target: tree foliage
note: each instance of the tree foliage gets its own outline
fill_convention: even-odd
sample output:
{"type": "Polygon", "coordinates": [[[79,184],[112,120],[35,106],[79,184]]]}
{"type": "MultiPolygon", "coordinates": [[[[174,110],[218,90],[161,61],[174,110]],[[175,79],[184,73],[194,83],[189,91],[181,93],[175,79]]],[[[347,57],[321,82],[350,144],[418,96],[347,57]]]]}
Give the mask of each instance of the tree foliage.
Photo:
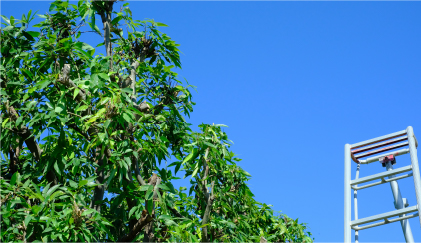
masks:
{"type": "Polygon", "coordinates": [[[119,11],[112,10],[116,1],[93,2],[81,0],[76,5],[63,1],[53,1],[47,14],[38,16],[42,21],[28,29],[36,14],[31,12],[19,19],[2,16],[4,21],[1,31],[1,149],[2,153],[1,172],[1,241],[63,241],[118,241],[122,242],[139,241],[149,242],[178,241],[237,241],[312,241],[305,225],[284,215],[276,215],[269,205],[257,202],[247,183],[251,176],[236,164],[240,161],[230,149],[231,143],[221,125],[201,124],[197,133],[185,119],[192,111],[193,103],[191,92],[192,87],[181,82],[174,70],[181,67],[178,44],[157,28],[167,26],[152,20],[140,21],[132,19],[132,13],[126,2],[119,11]],[[180,172],[191,186],[176,189],[173,184],[180,172]],[[82,40],[98,34],[104,40],[94,47],[82,40]],[[105,48],[105,55],[94,54],[99,47],[105,48]],[[95,23],[98,17],[102,24],[99,28],[95,23]]]}

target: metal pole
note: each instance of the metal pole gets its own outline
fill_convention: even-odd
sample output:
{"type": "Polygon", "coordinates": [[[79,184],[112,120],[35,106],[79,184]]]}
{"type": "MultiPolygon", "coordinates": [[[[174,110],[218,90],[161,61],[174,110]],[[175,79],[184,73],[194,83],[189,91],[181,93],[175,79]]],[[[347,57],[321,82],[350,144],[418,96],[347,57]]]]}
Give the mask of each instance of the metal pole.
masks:
{"type": "Polygon", "coordinates": [[[420,173],[417,155],[417,151],[414,133],[412,127],[408,125],[407,132],[409,144],[410,154],[412,166],[413,176],[415,186],[416,196],[418,208],[419,218],[420,224],[421,226],[421,182],[420,173]]]}
{"type": "MultiPolygon", "coordinates": [[[[398,183],[397,181],[391,181],[390,184],[392,191],[395,203],[395,208],[397,209],[401,209],[405,208],[405,207],[401,194],[398,183]]],[[[412,233],[408,219],[406,219],[400,221],[406,242],[409,243],[413,243],[414,239],[412,233]]],[[[387,162],[386,165],[386,170],[389,171],[393,170],[393,166],[392,166],[391,162],[387,162]]],[[[387,178],[391,179],[397,176],[393,175],[392,175],[387,178]]],[[[406,215],[404,215],[399,215],[399,217],[402,217],[406,215]]]]}
{"type": "MultiPolygon", "coordinates": [[[[357,220],[358,218],[358,211],[357,194],[357,190],[354,190],[354,220],[357,220]]],[[[358,163],[357,168],[355,180],[359,178],[360,166],[362,164],[358,163]]],[[[359,231],[357,230],[355,230],[355,243],[358,243],[359,237],[359,231]]]]}
{"type": "Polygon", "coordinates": [[[351,179],[351,145],[346,143],[345,148],[344,169],[344,242],[346,243],[350,243],[351,241],[351,229],[350,225],[351,219],[351,187],[350,183],[351,179]]]}

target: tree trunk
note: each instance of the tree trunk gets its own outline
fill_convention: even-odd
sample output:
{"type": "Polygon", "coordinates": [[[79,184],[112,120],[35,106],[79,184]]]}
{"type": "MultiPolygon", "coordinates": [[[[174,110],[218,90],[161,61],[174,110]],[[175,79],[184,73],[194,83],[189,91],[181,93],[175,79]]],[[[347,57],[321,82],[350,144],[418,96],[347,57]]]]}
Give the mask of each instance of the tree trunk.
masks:
{"type": "MultiPolygon", "coordinates": [[[[157,198],[157,193],[159,192],[159,188],[158,187],[161,181],[161,177],[160,179],[154,172],[148,184],[154,186],[154,189],[152,203],[153,204],[152,209],[151,217],[154,218],[155,216],[154,207],[155,209],[155,204],[154,202],[157,198]]],[[[155,241],[154,228],[154,223],[155,222],[151,221],[145,227],[144,237],[143,242],[153,242],[155,241]]],[[[148,201],[146,201],[146,208],[148,208],[148,201]]]]}

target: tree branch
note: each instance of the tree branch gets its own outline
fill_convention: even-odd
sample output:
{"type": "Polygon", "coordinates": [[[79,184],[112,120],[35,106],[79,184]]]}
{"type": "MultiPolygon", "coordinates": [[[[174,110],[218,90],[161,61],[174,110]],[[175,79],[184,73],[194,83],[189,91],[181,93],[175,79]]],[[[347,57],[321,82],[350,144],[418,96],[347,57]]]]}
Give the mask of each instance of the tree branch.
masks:
{"type": "Polygon", "coordinates": [[[78,127],[74,124],[67,124],[68,127],[73,129],[83,136],[83,138],[84,136],[86,140],[90,141],[90,139],[89,135],[84,132],[78,127]]]}
{"type": "Polygon", "coordinates": [[[204,174],[201,181],[202,186],[202,190],[205,197],[205,200],[208,201],[209,197],[209,193],[207,187],[206,188],[207,183],[207,179],[209,170],[209,166],[207,164],[207,159],[209,152],[210,148],[208,147],[205,152],[205,154],[203,160],[203,168],[204,174]]]}
{"type": "MultiPolygon", "coordinates": [[[[137,202],[137,200],[135,199],[133,199],[128,196],[126,196],[126,200],[128,207],[128,211],[130,212],[133,207],[136,206],[137,202]]],[[[133,183],[132,175],[131,170],[128,170],[128,176],[130,179],[125,178],[127,177],[123,177],[125,181],[129,184],[133,183]]],[[[133,219],[129,220],[129,228],[133,228],[137,221],[137,219],[133,219]]],[[[123,190],[128,194],[127,187],[123,185],[123,190]]]]}
{"type": "Polygon", "coordinates": [[[80,88],[71,80],[70,81],[69,75],[71,68],[70,64],[64,64],[64,66],[60,75],[57,81],[62,84],[66,86],[68,88],[78,89],[80,90],[76,97],[76,100],[80,102],[86,100],[86,96],[90,93],[89,92],[85,90],[80,88]]]}
{"type": "Polygon", "coordinates": [[[180,215],[182,214],[175,209],[175,208],[168,207],[169,210],[176,216],[180,218],[186,218],[182,215],[180,215]]]}
{"type": "Polygon", "coordinates": [[[143,179],[140,174],[138,162],[136,158],[134,158],[135,162],[136,170],[136,178],[139,184],[142,186],[146,185],[145,181],[143,179]]]}
{"type": "Polygon", "coordinates": [[[203,194],[204,194],[206,203],[206,206],[204,214],[202,221],[202,242],[207,242],[209,241],[208,236],[208,226],[203,226],[207,224],[209,220],[213,202],[215,198],[214,195],[214,181],[212,181],[211,188],[211,196],[207,188],[207,179],[209,171],[209,167],[207,163],[207,159],[209,152],[210,148],[208,146],[205,153],[203,166],[204,174],[201,181],[203,194]]]}
{"type": "MultiPolygon", "coordinates": [[[[35,160],[39,161],[41,156],[42,151],[32,135],[32,134],[29,129],[25,126],[21,126],[21,127],[17,132],[25,143],[28,148],[34,156],[35,160]]],[[[11,119],[11,120],[15,121],[17,120],[19,116],[15,109],[14,110],[13,106],[9,106],[9,102],[7,99],[6,104],[6,108],[8,112],[11,119]]]]}
{"type": "Polygon", "coordinates": [[[204,226],[209,222],[212,205],[215,198],[214,195],[214,181],[212,181],[211,191],[212,195],[208,198],[206,207],[204,215],[202,222],[202,231],[202,242],[209,242],[208,235],[208,226],[204,226]]]}
{"type": "MultiPolygon", "coordinates": [[[[155,215],[155,210],[154,212],[155,206],[155,202],[154,202],[157,197],[158,189],[158,185],[160,184],[161,180],[162,179],[156,175],[158,174],[153,173],[152,177],[150,178],[149,185],[153,185],[154,187],[153,195],[152,200],[152,211],[151,216],[154,217],[155,215]]],[[[149,222],[145,227],[144,239],[142,240],[145,242],[151,242],[155,241],[154,228],[153,222],[149,222]]],[[[147,200],[146,202],[146,208],[148,208],[148,206],[149,202],[147,200]]]]}
{"type": "Polygon", "coordinates": [[[146,209],[142,211],[142,215],[141,217],[127,235],[124,236],[120,238],[117,242],[131,242],[137,235],[147,224],[153,220],[153,217],[149,215],[146,209]]]}
{"type": "MultiPolygon", "coordinates": [[[[97,147],[96,152],[96,156],[97,160],[96,162],[98,166],[95,171],[95,173],[97,176],[96,180],[96,184],[103,184],[105,179],[104,171],[104,167],[107,163],[107,158],[104,154],[100,155],[101,147],[97,147]]],[[[93,198],[91,202],[91,207],[99,212],[101,212],[101,204],[96,204],[97,201],[101,201],[103,200],[103,196],[105,192],[105,185],[97,185],[94,189],[94,193],[93,198]]]]}
{"type": "MultiPolygon", "coordinates": [[[[18,130],[17,132],[20,137],[22,142],[23,140],[30,151],[33,155],[36,161],[40,161],[42,151],[28,127],[27,127],[23,125],[18,130]]],[[[7,99],[6,104],[6,108],[11,120],[15,121],[17,120],[19,116],[15,109],[14,110],[13,106],[9,106],[9,102],[7,99]]],[[[58,184],[58,179],[53,170],[49,170],[45,178],[46,178],[49,183],[52,183],[52,187],[53,186],[58,184]]]]}
{"type": "Polygon", "coordinates": [[[112,48],[110,38],[111,20],[111,16],[113,5],[115,1],[116,0],[114,0],[110,1],[104,2],[106,7],[105,11],[98,11],[101,17],[102,22],[104,27],[104,42],[106,50],[106,54],[107,56],[111,56],[110,64],[110,68],[111,72],[113,68],[112,52],[112,48]]]}

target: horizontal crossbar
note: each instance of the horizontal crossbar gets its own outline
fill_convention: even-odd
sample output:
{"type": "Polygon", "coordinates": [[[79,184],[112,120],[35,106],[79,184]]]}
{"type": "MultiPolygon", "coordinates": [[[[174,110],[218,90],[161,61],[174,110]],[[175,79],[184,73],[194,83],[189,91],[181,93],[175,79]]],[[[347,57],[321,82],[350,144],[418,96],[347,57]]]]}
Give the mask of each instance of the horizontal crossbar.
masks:
{"type": "Polygon", "coordinates": [[[419,213],[414,213],[416,214],[406,215],[405,216],[393,219],[385,219],[384,221],[368,225],[360,227],[356,226],[353,226],[352,229],[357,230],[361,230],[374,227],[391,223],[396,222],[407,219],[419,216],[419,213]]]}
{"type": "Polygon", "coordinates": [[[369,176],[361,178],[354,180],[353,179],[350,183],[351,187],[352,185],[356,185],[370,181],[387,177],[389,176],[398,174],[410,171],[412,170],[412,165],[408,165],[408,166],[403,167],[384,172],[369,176]]]}
{"type": "Polygon", "coordinates": [[[378,185],[386,183],[397,180],[405,178],[412,176],[413,176],[413,173],[411,173],[404,175],[395,177],[393,178],[385,179],[381,178],[382,180],[382,181],[377,182],[362,186],[352,186],[351,185],[352,189],[357,190],[363,189],[378,185]]]}
{"type": "Polygon", "coordinates": [[[393,155],[395,156],[393,157],[397,157],[397,156],[409,153],[411,151],[408,148],[400,150],[391,152],[390,152],[379,155],[374,156],[366,159],[364,160],[360,160],[358,161],[362,164],[368,164],[374,162],[379,162],[379,159],[386,156],[393,155]]]}
{"type": "Polygon", "coordinates": [[[372,216],[356,220],[350,222],[350,226],[356,226],[376,221],[393,217],[405,214],[413,213],[418,211],[418,206],[416,205],[414,206],[413,206],[385,213],[372,216]]]}
{"type": "Polygon", "coordinates": [[[401,136],[406,135],[406,130],[402,130],[404,131],[401,131],[383,136],[372,139],[357,143],[351,145],[352,150],[353,149],[358,148],[376,143],[381,142],[385,140],[395,138],[401,136]]]}

